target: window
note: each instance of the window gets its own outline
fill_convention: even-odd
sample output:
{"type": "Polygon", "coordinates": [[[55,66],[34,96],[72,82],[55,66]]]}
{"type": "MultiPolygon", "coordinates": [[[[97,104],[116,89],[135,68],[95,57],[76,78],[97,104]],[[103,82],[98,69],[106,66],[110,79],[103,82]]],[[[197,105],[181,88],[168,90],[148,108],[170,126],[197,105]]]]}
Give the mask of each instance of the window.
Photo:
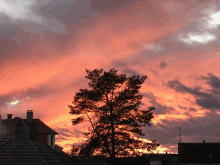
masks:
{"type": "Polygon", "coordinates": [[[51,135],[51,146],[53,146],[53,135],[51,135]]]}

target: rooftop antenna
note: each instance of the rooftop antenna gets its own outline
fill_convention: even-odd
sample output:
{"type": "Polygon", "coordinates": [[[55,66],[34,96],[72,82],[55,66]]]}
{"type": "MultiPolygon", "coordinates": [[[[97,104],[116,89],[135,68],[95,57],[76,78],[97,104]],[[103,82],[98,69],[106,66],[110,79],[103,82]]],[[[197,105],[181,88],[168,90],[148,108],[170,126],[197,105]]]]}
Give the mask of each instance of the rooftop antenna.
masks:
{"type": "Polygon", "coordinates": [[[181,127],[179,127],[180,131],[180,134],[179,135],[175,135],[175,136],[179,136],[179,143],[183,142],[181,140],[181,127]]]}

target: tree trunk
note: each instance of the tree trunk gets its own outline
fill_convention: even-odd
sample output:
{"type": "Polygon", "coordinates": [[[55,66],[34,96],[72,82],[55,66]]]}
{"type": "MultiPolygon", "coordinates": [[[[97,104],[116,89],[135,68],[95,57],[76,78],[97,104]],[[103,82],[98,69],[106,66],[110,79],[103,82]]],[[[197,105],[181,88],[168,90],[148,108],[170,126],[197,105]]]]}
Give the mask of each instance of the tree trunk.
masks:
{"type": "Polygon", "coordinates": [[[113,109],[111,104],[110,109],[110,116],[111,120],[112,134],[111,143],[112,141],[112,150],[111,161],[113,165],[117,165],[117,162],[115,156],[115,146],[114,139],[115,135],[114,130],[113,115],[112,113],[113,109]]]}

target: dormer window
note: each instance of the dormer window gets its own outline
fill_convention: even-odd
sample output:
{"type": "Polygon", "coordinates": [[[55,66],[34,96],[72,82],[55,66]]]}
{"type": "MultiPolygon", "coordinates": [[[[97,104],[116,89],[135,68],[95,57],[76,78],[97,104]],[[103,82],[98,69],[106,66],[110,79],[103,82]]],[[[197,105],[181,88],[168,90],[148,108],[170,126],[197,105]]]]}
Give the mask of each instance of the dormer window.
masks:
{"type": "Polygon", "coordinates": [[[53,135],[51,135],[51,146],[53,146],[53,144],[54,138],[53,140],[53,135]]]}

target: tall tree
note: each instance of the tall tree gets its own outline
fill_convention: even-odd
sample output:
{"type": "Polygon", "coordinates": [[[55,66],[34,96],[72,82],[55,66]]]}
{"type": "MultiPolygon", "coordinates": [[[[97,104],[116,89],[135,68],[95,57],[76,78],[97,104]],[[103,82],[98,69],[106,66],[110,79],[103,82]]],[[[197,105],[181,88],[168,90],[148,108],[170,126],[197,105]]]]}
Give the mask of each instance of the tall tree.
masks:
{"type": "Polygon", "coordinates": [[[76,93],[73,102],[74,106],[68,105],[70,109],[70,114],[82,116],[72,119],[72,124],[76,125],[85,121],[88,119],[91,124],[90,131],[83,134],[89,138],[83,145],[73,145],[71,151],[71,155],[94,155],[95,151],[99,155],[110,156],[112,164],[117,164],[116,157],[121,156],[127,156],[131,155],[135,156],[139,155],[138,149],[146,149],[151,152],[161,145],[155,142],[156,140],[151,143],[145,143],[142,141],[131,138],[131,135],[135,135],[144,136],[140,127],[147,125],[152,126],[149,122],[154,117],[152,111],[156,108],[151,107],[147,110],[138,110],[143,95],[138,95],[140,86],[145,80],[147,76],[140,78],[139,75],[130,77],[127,78],[125,74],[121,74],[117,75],[117,70],[113,68],[109,72],[105,72],[102,76],[103,69],[99,70],[95,69],[92,72],[86,69],[87,74],[86,78],[92,81],[88,83],[91,89],[92,90],[84,89],[80,89],[80,92],[76,93]],[[88,112],[94,115],[93,117],[89,116],[88,112]],[[122,88],[124,85],[124,89],[116,91],[118,89],[122,88]],[[96,118],[95,122],[91,120],[96,118]]]}

